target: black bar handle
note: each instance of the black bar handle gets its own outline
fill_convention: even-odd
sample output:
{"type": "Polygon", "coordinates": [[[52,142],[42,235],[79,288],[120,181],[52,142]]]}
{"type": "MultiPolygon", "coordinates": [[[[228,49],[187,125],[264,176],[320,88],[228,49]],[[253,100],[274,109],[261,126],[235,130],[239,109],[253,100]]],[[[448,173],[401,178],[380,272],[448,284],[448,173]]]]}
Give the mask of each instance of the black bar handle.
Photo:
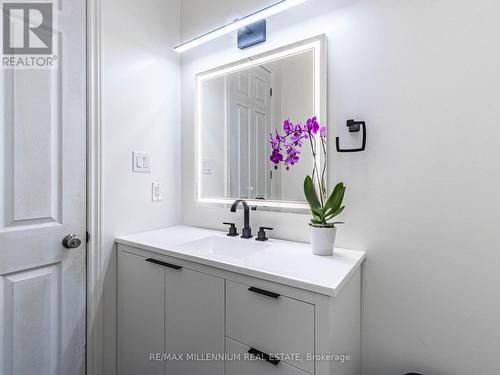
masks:
{"type": "Polygon", "coordinates": [[[145,261],[159,265],[177,270],[179,270],[183,268],[180,266],[171,264],[157,260],[152,258],[149,258],[145,261]]]}
{"type": "Polygon", "coordinates": [[[270,297],[276,299],[280,297],[280,294],[268,291],[254,287],[251,287],[247,289],[252,292],[270,297]]]}
{"type": "Polygon", "coordinates": [[[250,348],[248,351],[248,353],[253,355],[257,357],[258,359],[262,359],[276,366],[279,364],[280,360],[270,356],[271,355],[269,355],[254,348],[250,348]]]}

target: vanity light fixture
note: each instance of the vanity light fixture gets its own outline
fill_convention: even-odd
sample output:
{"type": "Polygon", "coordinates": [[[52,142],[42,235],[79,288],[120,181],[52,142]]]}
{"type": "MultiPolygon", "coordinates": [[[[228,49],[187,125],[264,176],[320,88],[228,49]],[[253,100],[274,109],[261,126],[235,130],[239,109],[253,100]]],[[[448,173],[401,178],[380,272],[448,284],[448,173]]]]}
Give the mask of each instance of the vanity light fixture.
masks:
{"type": "Polygon", "coordinates": [[[237,30],[244,27],[255,23],[266,18],[303,3],[309,0],[282,0],[277,2],[259,10],[225,25],[200,36],[178,45],[173,48],[177,53],[182,53],[214,39],[237,30]]]}

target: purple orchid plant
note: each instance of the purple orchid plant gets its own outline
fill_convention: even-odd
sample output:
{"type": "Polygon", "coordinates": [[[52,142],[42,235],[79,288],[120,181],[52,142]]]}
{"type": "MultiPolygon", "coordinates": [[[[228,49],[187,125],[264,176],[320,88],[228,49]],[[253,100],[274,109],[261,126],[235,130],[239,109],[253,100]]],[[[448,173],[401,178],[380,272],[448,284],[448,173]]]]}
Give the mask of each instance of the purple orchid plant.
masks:
{"type": "Polygon", "coordinates": [[[312,213],[311,225],[330,228],[341,222],[331,222],[332,219],[340,214],[345,208],[342,204],[343,199],[346,188],[342,183],[337,184],[331,195],[327,198],[327,189],[325,181],[325,176],[327,165],[327,149],[326,145],[327,131],[326,126],[320,126],[316,116],[307,120],[305,124],[298,123],[294,124],[288,119],[283,122],[283,133],[280,133],[277,128],[275,134],[270,133],[270,142],[272,150],[270,157],[271,162],[275,165],[276,170],[282,162],[288,171],[292,166],[299,162],[301,153],[300,151],[305,142],[309,143],[313,157],[313,167],[312,176],[306,176],[304,183],[304,192],[312,213]],[[317,160],[318,152],[322,153],[323,166],[319,166],[317,160]]]}

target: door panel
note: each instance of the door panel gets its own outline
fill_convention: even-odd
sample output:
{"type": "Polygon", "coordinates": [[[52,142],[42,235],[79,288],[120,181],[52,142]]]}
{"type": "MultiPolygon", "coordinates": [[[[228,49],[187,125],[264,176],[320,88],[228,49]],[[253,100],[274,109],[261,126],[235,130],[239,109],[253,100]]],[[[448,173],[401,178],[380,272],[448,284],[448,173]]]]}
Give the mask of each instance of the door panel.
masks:
{"type": "Polygon", "coordinates": [[[255,136],[258,141],[255,145],[255,167],[256,165],[254,186],[256,186],[256,197],[266,197],[266,179],[269,175],[268,160],[267,154],[269,149],[267,139],[267,113],[256,111],[255,119],[256,125],[255,136]]]}
{"type": "Polygon", "coordinates": [[[63,247],[62,240],[69,233],[77,234],[85,243],[86,209],[86,120],[85,41],[85,0],[60,0],[54,14],[58,19],[58,68],[51,70],[0,70],[0,374],[54,374],[75,375],[84,373],[85,345],[85,273],[86,247],[84,243],[78,248],[70,250],[63,247]]]}
{"type": "Polygon", "coordinates": [[[60,79],[58,71],[50,71],[35,70],[31,71],[11,71],[12,79],[13,105],[12,109],[13,141],[12,167],[13,171],[12,208],[13,218],[8,224],[28,225],[33,222],[38,222],[42,220],[57,222],[59,218],[58,212],[61,184],[59,171],[60,167],[60,117],[58,112],[60,105],[60,93],[57,89],[60,79]],[[40,93],[51,93],[48,95],[40,95],[40,93]]]}
{"type": "Polygon", "coordinates": [[[268,98],[269,88],[269,84],[265,79],[258,76],[259,72],[256,72],[255,79],[255,101],[263,106],[265,106],[268,98]]]}
{"type": "Polygon", "coordinates": [[[3,312],[3,330],[4,346],[2,351],[4,356],[3,361],[5,374],[34,374],[47,375],[56,373],[60,354],[58,349],[61,344],[59,332],[59,302],[61,287],[61,274],[60,265],[51,265],[30,270],[22,271],[4,276],[4,285],[2,299],[2,304],[6,307],[3,312]],[[38,355],[26,355],[29,353],[35,353],[38,355]]]}
{"type": "Polygon", "coordinates": [[[239,191],[238,197],[248,198],[250,195],[250,188],[249,186],[250,182],[249,175],[250,153],[251,149],[248,140],[251,127],[251,110],[246,106],[238,103],[238,123],[239,145],[239,166],[238,171],[239,181],[238,185],[239,191]]]}

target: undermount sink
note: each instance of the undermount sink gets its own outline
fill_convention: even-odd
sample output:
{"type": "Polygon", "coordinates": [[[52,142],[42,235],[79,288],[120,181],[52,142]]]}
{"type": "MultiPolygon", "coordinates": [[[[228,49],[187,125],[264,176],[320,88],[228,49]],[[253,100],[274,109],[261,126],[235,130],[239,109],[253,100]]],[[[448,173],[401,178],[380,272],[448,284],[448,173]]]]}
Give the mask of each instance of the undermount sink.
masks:
{"type": "Polygon", "coordinates": [[[237,238],[226,237],[210,236],[197,240],[184,243],[179,246],[184,249],[192,251],[201,254],[209,254],[220,258],[239,259],[244,258],[265,250],[269,245],[262,243],[257,243],[254,240],[237,238]]]}

